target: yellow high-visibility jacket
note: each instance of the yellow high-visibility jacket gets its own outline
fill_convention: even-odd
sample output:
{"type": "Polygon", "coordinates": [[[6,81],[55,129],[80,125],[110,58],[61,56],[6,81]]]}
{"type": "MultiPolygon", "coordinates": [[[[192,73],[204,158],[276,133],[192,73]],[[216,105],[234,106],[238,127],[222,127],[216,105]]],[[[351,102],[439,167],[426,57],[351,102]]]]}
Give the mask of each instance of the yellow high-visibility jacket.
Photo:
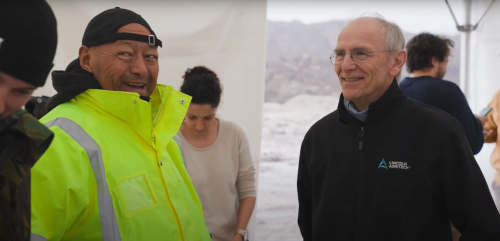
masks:
{"type": "Polygon", "coordinates": [[[91,89],[58,106],[41,119],[55,134],[53,142],[32,170],[32,230],[32,240],[57,240],[154,241],[158,240],[175,241],[209,241],[210,237],[205,225],[200,201],[185,168],[180,148],[174,139],[192,98],[177,91],[171,87],[158,84],[149,102],[143,100],[135,93],[91,89]]]}

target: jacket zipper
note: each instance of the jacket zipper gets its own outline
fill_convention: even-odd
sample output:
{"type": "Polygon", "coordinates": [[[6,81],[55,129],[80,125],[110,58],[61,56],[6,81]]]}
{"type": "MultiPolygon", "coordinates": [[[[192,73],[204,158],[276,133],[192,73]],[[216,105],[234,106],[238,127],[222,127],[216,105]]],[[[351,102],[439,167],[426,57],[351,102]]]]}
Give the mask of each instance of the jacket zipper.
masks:
{"type": "Polygon", "coordinates": [[[167,184],[166,184],[162,169],[161,155],[159,157],[157,153],[157,161],[159,174],[162,181],[162,182],[167,200],[168,200],[168,204],[172,210],[175,216],[175,221],[176,219],[179,228],[181,239],[183,241],[185,241],[183,232],[182,227],[183,227],[180,221],[178,212],[175,208],[173,203],[171,202],[171,198],[169,190],[167,188],[167,184]]]}
{"type": "Polygon", "coordinates": [[[362,240],[362,234],[363,232],[361,228],[362,205],[362,194],[363,172],[363,157],[362,153],[363,145],[364,127],[361,127],[361,129],[359,133],[358,156],[359,168],[359,174],[358,193],[357,214],[357,225],[356,240],[362,240]]]}
{"type": "Polygon", "coordinates": [[[363,150],[362,149],[362,138],[364,134],[364,127],[361,127],[361,130],[359,134],[360,138],[359,147],[359,151],[363,150]]]}

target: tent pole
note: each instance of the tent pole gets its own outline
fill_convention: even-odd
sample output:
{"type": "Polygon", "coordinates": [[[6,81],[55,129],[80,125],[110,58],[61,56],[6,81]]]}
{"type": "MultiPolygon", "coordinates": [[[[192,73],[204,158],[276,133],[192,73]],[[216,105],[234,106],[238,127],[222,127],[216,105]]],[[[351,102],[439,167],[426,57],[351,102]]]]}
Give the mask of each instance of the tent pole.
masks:
{"type": "MultiPolygon", "coordinates": [[[[467,99],[471,98],[470,87],[470,43],[471,31],[463,31],[462,34],[462,43],[463,43],[461,51],[462,55],[461,62],[461,71],[462,69],[461,78],[461,87],[467,99]]],[[[471,26],[471,10],[472,0],[465,0],[465,26],[471,26]]]]}

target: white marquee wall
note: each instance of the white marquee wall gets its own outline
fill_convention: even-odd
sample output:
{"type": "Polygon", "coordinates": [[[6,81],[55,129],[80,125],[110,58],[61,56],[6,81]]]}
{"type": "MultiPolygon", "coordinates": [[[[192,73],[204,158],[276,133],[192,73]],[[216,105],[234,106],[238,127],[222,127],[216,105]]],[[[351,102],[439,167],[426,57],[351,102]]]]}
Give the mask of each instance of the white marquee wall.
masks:
{"type": "MultiPolygon", "coordinates": [[[[470,58],[469,60],[470,72],[468,76],[469,85],[469,103],[473,112],[477,113],[488,104],[496,91],[500,89],[500,2],[496,1],[492,7],[488,12],[476,30],[471,33],[470,58]]],[[[495,173],[493,169],[490,165],[490,156],[495,144],[485,144],[482,150],[476,157],[479,164],[488,183],[491,185],[495,173]]],[[[475,24],[481,17],[491,2],[492,1],[472,1],[471,8],[471,24],[475,24]]]]}

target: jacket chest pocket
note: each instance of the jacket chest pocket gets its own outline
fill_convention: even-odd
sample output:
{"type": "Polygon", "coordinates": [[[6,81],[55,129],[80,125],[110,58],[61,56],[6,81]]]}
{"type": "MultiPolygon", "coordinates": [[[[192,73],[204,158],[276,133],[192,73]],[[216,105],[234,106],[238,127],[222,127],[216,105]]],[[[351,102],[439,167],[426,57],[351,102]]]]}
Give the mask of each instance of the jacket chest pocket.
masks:
{"type": "Polygon", "coordinates": [[[391,201],[402,200],[408,200],[410,197],[409,192],[411,188],[410,183],[410,179],[414,165],[410,154],[400,153],[373,153],[364,165],[365,175],[364,174],[365,180],[364,185],[369,188],[365,190],[371,190],[370,194],[374,196],[373,199],[391,201]]]}
{"type": "Polygon", "coordinates": [[[365,173],[363,182],[364,190],[363,196],[365,201],[363,204],[363,213],[371,218],[363,220],[364,235],[364,240],[405,240],[406,230],[410,225],[408,217],[411,209],[411,184],[410,182],[414,169],[418,168],[414,162],[411,154],[405,153],[382,153],[374,152],[366,155],[363,166],[364,173],[365,173]],[[391,232],[387,232],[387,228],[391,228],[391,232]]]}
{"type": "Polygon", "coordinates": [[[118,178],[115,179],[119,195],[125,214],[128,219],[157,207],[156,199],[149,182],[147,174],[144,172],[140,172],[138,173],[118,178]]]}

